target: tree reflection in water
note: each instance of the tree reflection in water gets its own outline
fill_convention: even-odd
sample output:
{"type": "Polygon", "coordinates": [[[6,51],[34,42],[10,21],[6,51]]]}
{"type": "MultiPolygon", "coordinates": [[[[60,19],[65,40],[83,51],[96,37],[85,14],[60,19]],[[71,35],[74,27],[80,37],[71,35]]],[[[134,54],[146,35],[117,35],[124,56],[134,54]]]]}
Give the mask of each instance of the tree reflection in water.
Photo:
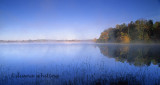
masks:
{"type": "Polygon", "coordinates": [[[151,63],[155,65],[158,65],[160,68],[160,45],[123,45],[111,44],[107,45],[107,44],[105,45],[98,45],[98,46],[100,50],[103,55],[111,58],[115,58],[116,61],[125,62],[130,63],[128,64],[132,64],[136,66],[143,66],[145,65],[150,66],[151,64],[151,63]]]}

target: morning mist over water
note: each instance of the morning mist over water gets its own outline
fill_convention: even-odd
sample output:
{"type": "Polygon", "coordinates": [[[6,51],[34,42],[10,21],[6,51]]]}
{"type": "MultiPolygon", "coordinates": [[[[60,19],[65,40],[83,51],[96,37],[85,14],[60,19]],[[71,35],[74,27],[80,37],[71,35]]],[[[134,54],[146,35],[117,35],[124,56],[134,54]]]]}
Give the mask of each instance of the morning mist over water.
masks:
{"type": "Polygon", "coordinates": [[[0,85],[160,85],[160,15],[160,0],[0,0],[0,85]]]}
{"type": "Polygon", "coordinates": [[[160,56],[159,58],[160,52],[160,45],[133,45],[111,44],[98,44],[94,43],[88,44],[83,43],[67,44],[44,44],[1,44],[0,47],[0,63],[0,74],[1,72],[0,79],[1,85],[5,84],[9,85],[11,84],[15,85],[20,84],[26,85],[30,84],[40,84],[38,85],[47,84],[75,84],[81,85],[88,84],[144,84],[148,85],[159,84],[160,72],[160,56]]]}

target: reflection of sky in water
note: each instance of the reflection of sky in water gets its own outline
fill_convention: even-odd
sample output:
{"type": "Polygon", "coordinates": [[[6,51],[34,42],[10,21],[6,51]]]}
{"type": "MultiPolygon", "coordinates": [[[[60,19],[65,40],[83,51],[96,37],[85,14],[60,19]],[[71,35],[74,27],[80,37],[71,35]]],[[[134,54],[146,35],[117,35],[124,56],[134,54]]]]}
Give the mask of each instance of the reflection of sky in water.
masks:
{"type": "Polygon", "coordinates": [[[159,82],[160,74],[160,68],[156,65],[151,64],[150,66],[138,66],[130,65],[130,64],[126,62],[122,63],[123,62],[118,62],[113,58],[109,58],[103,55],[100,50],[98,46],[95,44],[1,44],[0,47],[0,67],[1,83],[6,85],[5,81],[13,84],[18,82],[20,84],[28,81],[29,82],[33,82],[37,81],[40,83],[46,83],[47,79],[45,82],[40,79],[38,80],[33,78],[19,79],[5,79],[6,80],[2,82],[2,78],[4,80],[4,76],[6,75],[10,76],[12,74],[10,73],[15,73],[19,72],[21,74],[40,74],[38,73],[48,74],[46,73],[52,74],[59,75],[59,79],[54,79],[48,80],[48,82],[52,82],[52,84],[61,84],[66,81],[67,82],[71,81],[71,82],[75,81],[82,84],[82,81],[87,82],[93,82],[94,80],[101,79],[105,79],[111,77],[115,78],[119,76],[124,77],[130,74],[137,77],[135,78],[148,84],[153,84],[151,83],[159,82]],[[24,81],[19,81],[19,80],[23,80],[24,81]]]}

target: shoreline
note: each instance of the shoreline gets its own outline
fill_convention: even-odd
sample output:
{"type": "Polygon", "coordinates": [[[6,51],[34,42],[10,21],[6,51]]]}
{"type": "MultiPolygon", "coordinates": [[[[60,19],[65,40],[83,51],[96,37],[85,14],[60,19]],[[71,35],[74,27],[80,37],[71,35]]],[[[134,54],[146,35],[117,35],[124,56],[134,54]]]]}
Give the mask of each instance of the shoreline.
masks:
{"type": "Polygon", "coordinates": [[[80,42],[76,41],[70,42],[72,41],[68,42],[69,41],[58,42],[48,41],[50,42],[46,41],[38,42],[40,41],[30,42],[21,42],[18,41],[14,42],[0,42],[0,44],[89,44],[102,45],[160,45],[160,43],[99,43],[92,41],[78,41],[80,42]]]}

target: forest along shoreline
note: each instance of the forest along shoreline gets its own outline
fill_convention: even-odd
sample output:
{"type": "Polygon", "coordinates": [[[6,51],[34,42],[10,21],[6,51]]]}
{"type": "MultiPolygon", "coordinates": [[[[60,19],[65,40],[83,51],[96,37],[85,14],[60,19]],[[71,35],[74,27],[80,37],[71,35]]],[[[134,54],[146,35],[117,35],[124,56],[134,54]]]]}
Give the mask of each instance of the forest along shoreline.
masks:
{"type": "Polygon", "coordinates": [[[116,25],[115,28],[113,28],[111,27],[103,31],[98,39],[94,40],[98,43],[126,43],[124,44],[130,43],[128,44],[134,43],[139,44],[144,43],[142,44],[147,43],[160,43],[160,21],[156,21],[155,23],[151,20],[147,20],[141,19],[139,20],[134,21],[136,22],[131,21],[130,23],[126,24],[124,23],[120,25],[116,25]]]}

